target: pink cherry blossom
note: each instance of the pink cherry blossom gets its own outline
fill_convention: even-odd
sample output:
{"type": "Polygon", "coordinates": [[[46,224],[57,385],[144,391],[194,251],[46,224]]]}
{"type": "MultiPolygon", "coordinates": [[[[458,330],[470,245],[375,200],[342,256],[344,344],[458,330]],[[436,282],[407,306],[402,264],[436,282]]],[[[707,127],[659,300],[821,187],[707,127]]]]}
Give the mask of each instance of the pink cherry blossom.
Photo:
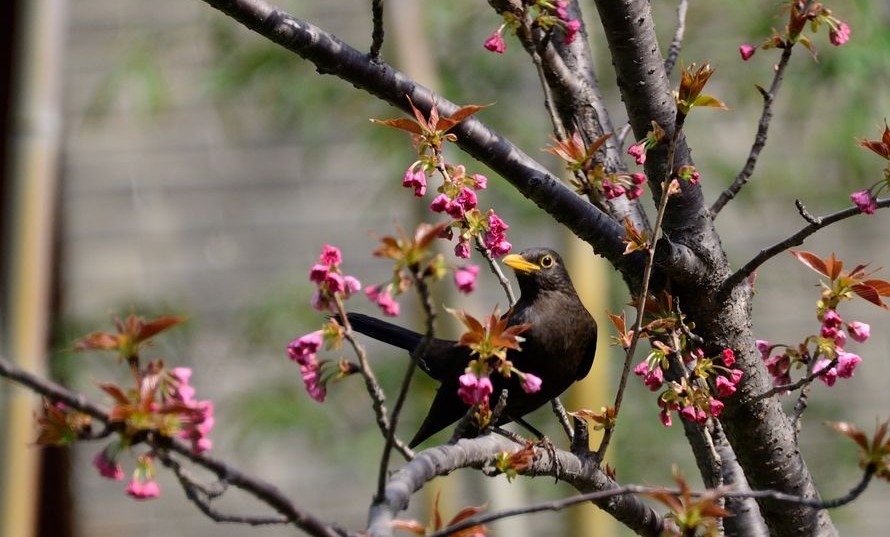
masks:
{"type": "Polygon", "coordinates": [[[637,165],[643,165],[646,160],[646,151],[644,145],[641,143],[633,145],[628,148],[627,153],[634,158],[637,165]]]}
{"type": "Polygon", "coordinates": [[[96,454],[92,462],[102,477],[118,481],[123,480],[124,474],[121,465],[113,459],[109,457],[107,449],[104,449],[96,454]]]}
{"type": "Polygon", "coordinates": [[[847,330],[850,336],[856,341],[860,343],[863,343],[869,339],[870,335],[870,324],[854,321],[847,324],[847,330]]]}
{"type": "Polygon", "coordinates": [[[467,373],[459,377],[459,384],[458,395],[465,404],[470,405],[475,405],[487,400],[493,391],[493,387],[489,377],[485,376],[480,378],[472,373],[467,373]]]}
{"type": "Polygon", "coordinates": [[[457,268],[454,272],[454,280],[458,290],[464,293],[471,293],[475,289],[477,277],[480,271],[479,267],[475,265],[467,265],[457,268]]]}
{"type": "Polygon", "coordinates": [[[682,418],[692,422],[697,421],[697,413],[695,408],[691,406],[685,406],[680,410],[680,414],[682,418]]]}
{"type": "Polygon", "coordinates": [[[506,49],[506,43],[502,34],[502,27],[488,37],[484,43],[484,48],[488,50],[502,55],[506,49]]]}
{"type": "Polygon", "coordinates": [[[456,257],[464,259],[470,259],[470,249],[468,241],[463,239],[458,241],[458,242],[455,246],[454,252],[456,257]]]}
{"type": "Polygon", "coordinates": [[[489,249],[493,257],[500,257],[509,253],[512,246],[506,239],[505,231],[510,227],[502,221],[491,209],[488,216],[488,228],[483,237],[484,246],[489,249]]]}
{"type": "Polygon", "coordinates": [[[709,402],[709,409],[711,416],[715,417],[719,417],[719,416],[724,408],[724,403],[716,399],[710,397],[709,402]]]}
{"type": "Polygon", "coordinates": [[[718,376],[716,379],[716,388],[718,397],[723,398],[730,396],[735,393],[736,387],[731,380],[724,376],[718,376]]]}
{"type": "Polygon", "coordinates": [[[522,386],[523,390],[527,393],[536,393],[541,389],[542,381],[540,378],[533,374],[529,373],[525,373],[522,379],[522,386]]]}
{"type": "Polygon", "coordinates": [[[126,493],[133,498],[141,500],[154,498],[160,496],[160,489],[157,483],[153,480],[147,480],[143,481],[138,479],[134,476],[125,489],[126,493]]]}
{"type": "Polygon", "coordinates": [[[305,387],[311,398],[318,402],[324,402],[326,395],[326,386],[322,378],[320,369],[321,365],[314,357],[305,364],[300,366],[301,373],[305,387]]]}
{"type": "Polygon", "coordinates": [[[732,367],[736,361],[733,349],[724,349],[721,355],[724,367],[732,367]]]}
{"type": "Polygon", "coordinates": [[[413,188],[415,197],[421,197],[425,194],[427,186],[425,174],[422,169],[415,171],[410,167],[405,173],[403,178],[402,185],[407,188],[413,188]]]}
{"type": "Polygon", "coordinates": [[[369,286],[365,288],[365,293],[368,298],[376,303],[381,309],[384,314],[388,316],[395,317],[399,315],[400,311],[400,305],[394,298],[389,288],[382,289],[382,286],[369,286]]]}
{"type": "Polygon", "coordinates": [[[862,361],[861,357],[853,353],[839,352],[838,355],[838,360],[836,368],[837,370],[837,375],[842,378],[849,378],[853,376],[855,367],[862,361]]]}
{"type": "Polygon", "coordinates": [[[476,190],[483,190],[487,188],[487,184],[488,180],[487,177],[481,174],[473,174],[469,176],[473,181],[473,188],[476,190]]]}
{"type": "Polygon", "coordinates": [[[851,31],[849,25],[842,21],[838,21],[829,31],[829,39],[832,45],[836,46],[840,46],[849,41],[851,31]]]}
{"type": "Polygon", "coordinates": [[[330,267],[325,264],[316,264],[311,267],[309,274],[309,281],[316,283],[323,283],[330,270],[330,267]]]}
{"type": "Polygon", "coordinates": [[[326,244],[325,244],[319,259],[320,263],[330,266],[335,265],[339,265],[342,261],[341,251],[336,247],[326,244]]]}
{"type": "Polygon", "coordinates": [[[303,365],[319,350],[322,344],[322,331],[319,330],[302,336],[291,341],[287,348],[287,353],[291,360],[303,365]]]}
{"type": "Polygon", "coordinates": [[[571,44],[575,39],[581,27],[581,22],[576,19],[571,19],[566,22],[565,26],[565,30],[564,43],[567,45],[571,44]]]}
{"type": "Polygon", "coordinates": [[[871,215],[874,214],[877,208],[877,200],[872,196],[870,191],[866,189],[853,192],[850,196],[851,201],[859,208],[862,213],[871,215]]]}
{"type": "Polygon", "coordinates": [[[748,44],[742,44],[739,48],[740,55],[743,61],[748,61],[755,53],[758,47],[748,44]]]}
{"type": "Polygon", "coordinates": [[[813,368],[813,372],[819,374],[819,379],[823,381],[829,387],[833,386],[837,380],[838,374],[836,367],[827,368],[831,361],[823,358],[816,362],[813,368]]]}
{"type": "Polygon", "coordinates": [[[444,194],[439,194],[434,198],[429,207],[432,212],[439,213],[445,212],[451,200],[444,194]]]}

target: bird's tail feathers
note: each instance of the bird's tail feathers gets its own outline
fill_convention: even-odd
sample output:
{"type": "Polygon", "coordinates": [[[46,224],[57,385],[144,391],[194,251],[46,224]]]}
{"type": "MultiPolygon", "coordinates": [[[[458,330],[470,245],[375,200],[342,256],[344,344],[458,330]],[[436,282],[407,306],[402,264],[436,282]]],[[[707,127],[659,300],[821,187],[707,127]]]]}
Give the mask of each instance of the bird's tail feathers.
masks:
{"type": "Polygon", "coordinates": [[[391,323],[367,315],[351,312],[346,314],[350,324],[354,330],[375,339],[412,352],[418,345],[422,339],[421,335],[413,331],[391,323]]]}

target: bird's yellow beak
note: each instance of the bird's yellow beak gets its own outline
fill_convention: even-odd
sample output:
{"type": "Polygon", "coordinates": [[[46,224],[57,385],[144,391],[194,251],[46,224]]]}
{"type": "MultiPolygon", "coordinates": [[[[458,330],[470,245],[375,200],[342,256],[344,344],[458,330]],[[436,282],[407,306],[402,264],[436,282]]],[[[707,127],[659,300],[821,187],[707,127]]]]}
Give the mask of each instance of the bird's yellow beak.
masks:
{"type": "Polygon", "coordinates": [[[541,267],[533,263],[528,261],[519,255],[517,254],[510,254],[503,258],[503,263],[514,270],[527,274],[536,271],[540,271],[541,267]]]}

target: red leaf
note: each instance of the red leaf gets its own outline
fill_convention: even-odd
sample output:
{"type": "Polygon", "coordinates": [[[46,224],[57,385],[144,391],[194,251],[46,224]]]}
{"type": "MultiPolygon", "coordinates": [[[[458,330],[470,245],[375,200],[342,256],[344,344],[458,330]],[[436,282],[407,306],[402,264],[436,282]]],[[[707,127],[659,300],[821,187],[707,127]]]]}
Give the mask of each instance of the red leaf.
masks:
{"type": "Polygon", "coordinates": [[[114,384],[106,383],[100,383],[99,387],[113,398],[117,403],[125,405],[130,403],[130,399],[128,398],[126,394],[121,388],[114,384]]]}
{"type": "Polygon", "coordinates": [[[142,325],[136,337],[136,341],[139,342],[144,341],[165,330],[166,330],[183,322],[185,318],[176,316],[161,316],[142,325]]]}
{"type": "Polygon", "coordinates": [[[118,335],[105,332],[94,332],[76,342],[74,347],[75,351],[98,350],[113,350],[118,348],[120,341],[118,335]]]}
{"type": "Polygon", "coordinates": [[[420,125],[410,119],[404,118],[400,118],[385,120],[372,119],[370,120],[376,124],[387,126],[409,132],[410,134],[422,135],[423,131],[420,125]]]}
{"type": "Polygon", "coordinates": [[[860,297],[884,309],[888,309],[881,299],[878,291],[874,288],[868,285],[862,284],[852,285],[852,290],[860,297]]]}
{"type": "Polygon", "coordinates": [[[814,254],[804,251],[789,250],[789,253],[795,257],[801,262],[813,270],[827,277],[831,277],[829,270],[824,261],[814,254]]]}
{"type": "Polygon", "coordinates": [[[876,279],[869,279],[862,282],[864,285],[868,285],[876,290],[880,296],[890,296],[890,283],[884,280],[876,279]]]}

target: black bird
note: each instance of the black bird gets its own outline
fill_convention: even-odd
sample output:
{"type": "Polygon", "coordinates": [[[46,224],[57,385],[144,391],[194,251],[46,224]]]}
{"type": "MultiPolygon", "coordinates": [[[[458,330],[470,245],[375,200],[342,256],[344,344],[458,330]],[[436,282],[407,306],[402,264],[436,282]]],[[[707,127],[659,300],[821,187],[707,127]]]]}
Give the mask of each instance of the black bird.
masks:
{"type": "MultiPolygon", "coordinates": [[[[572,383],[585,377],[593,364],[597,337],[597,324],[579,299],[560,256],[551,249],[534,248],[504,257],[503,262],[515,272],[521,294],[516,304],[507,312],[508,326],[530,322],[531,327],[522,334],[521,351],[510,350],[506,356],[519,370],[536,375],[542,379],[541,389],[534,394],[525,393],[516,375],[505,378],[495,371],[491,375],[494,391],[490,399],[490,407],[494,408],[502,389],[508,389],[507,405],[498,425],[516,420],[563,393],[572,383]]],[[[457,345],[455,341],[435,339],[430,342],[422,356],[413,355],[423,337],[415,332],[372,317],[350,312],[348,318],[353,329],[380,341],[408,350],[421,369],[441,383],[428,414],[410,444],[411,448],[464,416],[469,408],[458,396],[459,378],[472,358],[468,347],[457,345]]]]}

